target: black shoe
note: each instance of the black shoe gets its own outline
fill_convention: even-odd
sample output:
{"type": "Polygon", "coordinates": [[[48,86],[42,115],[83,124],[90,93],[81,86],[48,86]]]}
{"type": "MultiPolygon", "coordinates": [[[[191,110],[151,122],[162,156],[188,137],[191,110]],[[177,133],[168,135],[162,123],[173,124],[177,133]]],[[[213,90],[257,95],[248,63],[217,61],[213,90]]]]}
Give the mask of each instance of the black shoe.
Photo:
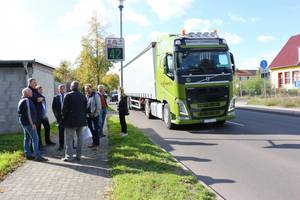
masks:
{"type": "Polygon", "coordinates": [[[99,146],[100,145],[92,144],[87,146],[89,147],[87,148],[95,148],[99,146]]]}
{"type": "Polygon", "coordinates": [[[57,144],[51,141],[47,141],[49,142],[46,142],[46,145],[52,146],[57,144]]]}
{"type": "Polygon", "coordinates": [[[36,158],[33,156],[26,156],[26,159],[29,160],[34,160],[36,158]]]}
{"type": "Polygon", "coordinates": [[[40,158],[36,158],[35,161],[40,162],[47,162],[49,160],[43,157],[38,157],[40,158]]]}
{"type": "Polygon", "coordinates": [[[56,150],[61,151],[65,148],[60,146],[60,147],[56,150]]]}
{"type": "Polygon", "coordinates": [[[75,158],[76,161],[80,161],[81,158],[79,157],[75,157],[75,158]]]}

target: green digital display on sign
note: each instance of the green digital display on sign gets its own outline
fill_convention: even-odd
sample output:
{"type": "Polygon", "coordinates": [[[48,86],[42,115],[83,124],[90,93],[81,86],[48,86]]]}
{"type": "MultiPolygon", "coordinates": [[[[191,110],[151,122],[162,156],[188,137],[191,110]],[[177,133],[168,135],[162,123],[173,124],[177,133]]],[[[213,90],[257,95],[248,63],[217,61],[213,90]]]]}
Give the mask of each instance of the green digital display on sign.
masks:
{"type": "Polygon", "coordinates": [[[110,60],[123,60],[123,48],[108,48],[107,51],[107,58],[110,60]]]}
{"type": "Polygon", "coordinates": [[[123,61],[124,59],[124,39],[122,38],[107,38],[105,39],[106,53],[106,59],[109,61],[123,61]]]}

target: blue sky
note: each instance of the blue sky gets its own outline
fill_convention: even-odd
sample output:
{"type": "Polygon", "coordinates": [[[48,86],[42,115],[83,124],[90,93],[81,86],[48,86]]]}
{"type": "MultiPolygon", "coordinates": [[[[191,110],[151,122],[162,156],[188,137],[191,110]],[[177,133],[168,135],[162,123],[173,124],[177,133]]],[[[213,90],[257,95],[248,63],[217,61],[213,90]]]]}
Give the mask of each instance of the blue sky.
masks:
{"type": "MultiPolygon", "coordinates": [[[[179,33],[182,28],[192,31],[210,31],[217,29],[220,35],[228,40],[231,50],[234,54],[238,69],[254,69],[258,67],[260,60],[265,59],[270,63],[291,35],[300,34],[299,20],[300,16],[300,5],[298,0],[278,0],[274,1],[268,0],[262,1],[254,0],[250,2],[232,0],[224,1],[198,0],[125,0],[124,5],[124,22],[123,27],[126,46],[126,62],[150,43],[160,33],[179,33]]],[[[80,51],[81,47],[80,42],[82,36],[88,32],[88,21],[93,14],[97,13],[108,33],[119,36],[119,13],[117,0],[8,0],[0,0],[0,23],[1,27],[0,36],[0,59],[37,59],[57,67],[63,58],[74,62],[80,51]]]]}

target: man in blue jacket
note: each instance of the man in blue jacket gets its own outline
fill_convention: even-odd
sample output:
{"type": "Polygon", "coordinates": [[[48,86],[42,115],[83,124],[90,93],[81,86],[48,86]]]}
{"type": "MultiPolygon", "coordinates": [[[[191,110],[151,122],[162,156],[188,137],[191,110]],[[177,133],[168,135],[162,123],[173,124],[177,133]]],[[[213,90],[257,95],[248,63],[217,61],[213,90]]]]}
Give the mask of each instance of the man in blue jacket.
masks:
{"type": "Polygon", "coordinates": [[[19,116],[19,121],[23,129],[24,133],[24,152],[27,159],[42,162],[48,161],[47,159],[42,157],[39,150],[39,138],[37,134],[36,126],[37,120],[37,114],[35,106],[31,100],[32,94],[32,90],[28,88],[24,88],[22,91],[22,97],[19,102],[17,111],[19,116]],[[34,156],[32,154],[30,150],[30,139],[34,147],[33,148],[34,156]]]}

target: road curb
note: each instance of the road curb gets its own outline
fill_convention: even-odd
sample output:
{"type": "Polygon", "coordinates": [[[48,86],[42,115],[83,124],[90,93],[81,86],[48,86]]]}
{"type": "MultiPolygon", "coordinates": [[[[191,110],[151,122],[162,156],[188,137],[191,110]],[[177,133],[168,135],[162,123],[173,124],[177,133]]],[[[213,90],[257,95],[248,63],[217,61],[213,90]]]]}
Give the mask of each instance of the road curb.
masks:
{"type": "Polygon", "coordinates": [[[260,107],[250,106],[236,106],[237,109],[244,110],[248,110],[260,112],[267,113],[282,114],[280,115],[295,116],[300,117],[300,111],[294,110],[288,110],[276,108],[277,109],[271,108],[260,107]]]}

